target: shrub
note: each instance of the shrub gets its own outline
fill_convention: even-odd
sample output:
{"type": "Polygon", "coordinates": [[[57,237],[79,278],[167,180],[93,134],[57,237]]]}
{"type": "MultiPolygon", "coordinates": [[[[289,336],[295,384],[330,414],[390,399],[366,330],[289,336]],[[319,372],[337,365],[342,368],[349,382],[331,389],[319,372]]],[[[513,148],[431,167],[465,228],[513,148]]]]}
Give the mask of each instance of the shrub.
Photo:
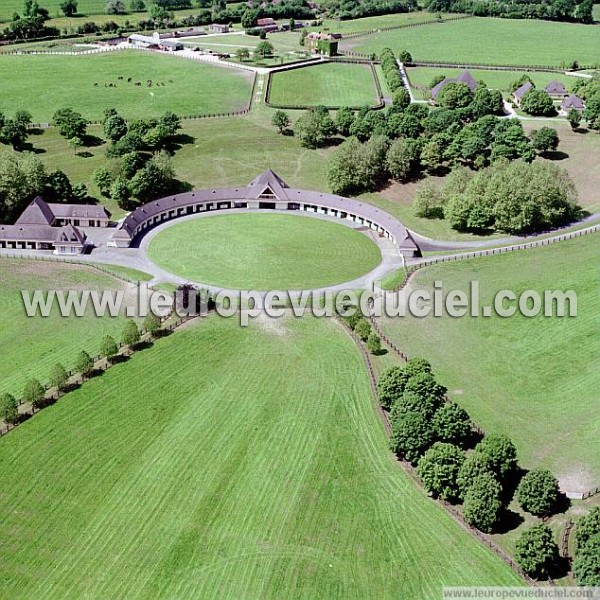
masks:
{"type": "Polygon", "coordinates": [[[365,342],[367,341],[371,333],[371,326],[367,320],[363,316],[356,325],[355,330],[356,334],[365,342]]]}
{"type": "Polygon", "coordinates": [[[382,346],[381,345],[381,340],[375,331],[371,331],[367,340],[367,348],[371,354],[378,354],[381,350],[382,346]]]}

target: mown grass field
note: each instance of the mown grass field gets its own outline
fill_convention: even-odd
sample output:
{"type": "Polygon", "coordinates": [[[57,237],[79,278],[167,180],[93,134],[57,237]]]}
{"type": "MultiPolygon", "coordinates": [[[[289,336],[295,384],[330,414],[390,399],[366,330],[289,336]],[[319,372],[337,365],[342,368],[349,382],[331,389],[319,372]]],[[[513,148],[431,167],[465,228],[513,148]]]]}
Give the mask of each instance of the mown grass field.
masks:
{"type": "Polygon", "coordinates": [[[596,26],[531,20],[519,20],[484,18],[472,18],[458,21],[380,33],[344,43],[343,47],[350,46],[355,51],[368,53],[377,52],[388,46],[395,50],[408,49],[415,60],[476,62],[480,64],[493,64],[561,66],[569,64],[576,60],[583,65],[600,65],[600,45],[598,41],[600,34],[596,26]]]}
{"type": "Polygon", "coordinates": [[[424,11],[417,11],[419,12],[404,13],[385,15],[340,21],[331,19],[324,19],[322,25],[311,29],[318,31],[323,31],[338,32],[343,34],[347,34],[368,31],[384,27],[389,27],[424,22],[433,21],[437,19],[437,14],[424,11]]]}
{"type": "Polygon", "coordinates": [[[246,330],[234,321],[215,318],[177,333],[96,378],[0,440],[1,519],[0,575],[6,597],[337,598],[440,598],[442,585],[520,585],[517,578],[504,563],[462,529],[436,503],[427,498],[390,458],[383,430],[373,406],[363,362],[351,339],[331,321],[291,318],[281,323],[254,323],[246,330]]]}
{"type": "MultiPolygon", "coordinates": [[[[0,7],[0,22],[10,20],[15,12],[22,14],[23,10],[23,0],[3,0],[0,7]]],[[[105,13],[106,4],[106,0],[78,0],[78,12],[82,14],[92,15],[93,14],[105,13]]],[[[50,17],[62,16],[63,14],[59,7],[63,0],[38,0],[40,7],[45,8],[49,11],[50,17]]]]}
{"type": "Polygon", "coordinates": [[[237,289],[310,289],[353,280],[375,268],[381,261],[381,254],[375,243],[365,235],[340,224],[299,215],[263,214],[228,214],[188,220],[169,227],[152,239],[148,248],[149,257],[163,268],[193,281],[237,289]]]}
{"type": "MultiPolygon", "coordinates": [[[[483,80],[488,87],[501,90],[506,97],[509,93],[511,84],[525,74],[529,75],[538,89],[542,89],[552,81],[561,81],[569,92],[579,78],[558,73],[514,71],[476,70],[468,70],[477,81],[483,80]]],[[[430,85],[434,77],[441,75],[448,77],[455,77],[464,71],[464,69],[414,67],[406,70],[412,88],[421,98],[430,99],[430,85]]]]}
{"type": "Polygon", "coordinates": [[[89,119],[100,119],[106,107],[115,107],[127,118],[139,118],[162,115],[168,109],[180,115],[196,115],[242,109],[248,101],[251,93],[252,77],[246,73],[167,56],[136,51],[127,51],[87,56],[0,56],[0,78],[3,82],[3,93],[0,99],[0,110],[10,114],[16,110],[23,109],[31,112],[34,122],[50,122],[56,108],[70,107],[80,112],[89,119]],[[32,80],[36,82],[36,93],[30,93],[32,80]],[[153,82],[152,88],[147,86],[147,79],[153,82]],[[112,82],[116,87],[105,87],[112,82]]]}
{"type": "Polygon", "coordinates": [[[20,398],[26,381],[33,376],[47,383],[51,369],[55,363],[62,362],[67,369],[73,368],[77,355],[83,349],[94,355],[98,354],[102,337],[108,334],[119,339],[124,321],[120,318],[96,318],[90,310],[85,317],[61,317],[55,310],[49,318],[38,317],[30,319],[25,313],[20,291],[51,290],[125,290],[125,285],[119,280],[88,267],[30,260],[16,260],[0,258],[0,303],[2,307],[0,314],[0,344],[3,349],[0,364],[0,394],[8,392],[20,398]]]}
{"type": "Polygon", "coordinates": [[[369,66],[356,64],[332,63],[327,63],[274,73],[271,77],[271,87],[268,102],[274,106],[281,105],[296,107],[313,106],[321,105],[333,107],[339,107],[343,106],[358,107],[368,105],[372,106],[377,104],[379,100],[373,74],[369,66]]]}
{"type": "Polygon", "coordinates": [[[445,290],[468,290],[470,281],[480,281],[482,304],[489,304],[494,294],[501,290],[510,290],[518,294],[525,290],[573,290],[577,293],[578,315],[574,318],[539,317],[485,318],[392,318],[383,320],[383,328],[408,354],[427,357],[455,400],[465,407],[474,419],[485,431],[506,433],[515,441],[524,467],[545,466],[553,470],[567,489],[584,491],[600,483],[600,462],[597,447],[597,433],[600,423],[598,398],[600,345],[598,335],[598,287],[600,248],[598,234],[538,249],[436,266],[420,272],[412,281],[412,288],[429,289],[435,280],[441,280],[445,290]]]}

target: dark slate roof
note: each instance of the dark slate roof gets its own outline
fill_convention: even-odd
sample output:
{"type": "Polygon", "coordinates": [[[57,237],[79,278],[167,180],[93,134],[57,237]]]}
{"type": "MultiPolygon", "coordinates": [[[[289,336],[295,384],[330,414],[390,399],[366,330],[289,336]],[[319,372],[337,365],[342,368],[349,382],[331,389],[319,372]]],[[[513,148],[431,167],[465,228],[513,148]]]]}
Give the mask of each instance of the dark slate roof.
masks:
{"type": "Polygon", "coordinates": [[[525,94],[527,92],[533,88],[534,87],[532,83],[528,81],[521,86],[513,93],[514,97],[520,100],[525,94]]]}
{"type": "Polygon", "coordinates": [[[48,225],[20,224],[14,225],[0,225],[0,240],[28,242],[38,242],[55,244],[58,243],[70,243],[76,245],[84,245],[87,236],[76,228],[70,225],[63,227],[52,227],[48,225]]]}
{"type": "Polygon", "coordinates": [[[561,82],[557,81],[552,81],[543,89],[550,94],[566,94],[567,92],[566,88],[561,82]]]}
{"type": "Polygon", "coordinates": [[[17,225],[27,224],[30,225],[51,225],[55,217],[54,213],[46,202],[39,196],[37,196],[24,211],[16,222],[17,225]]]}
{"type": "Polygon", "coordinates": [[[474,93],[478,86],[477,81],[473,77],[469,71],[465,71],[461,73],[461,74],[454,78],[447,78],[443,80],[434,86],[431,90],[431,95],[434,100],[442,89],[447,85],[451,83],[461,83],[467,85],[474,93]]]}
{"type": "Polygon", "coordinates": [[[90,219],[105,220],[110,218],[110,214],[105,207],[100,205],[82,204],[83,205],[73,204],[50,203],[46,205],[49,207],[56,218],[90,219]]]}
{"type": "Polygon", "coordinates": [[[570,95],[565,98],[561,104],[561,108],[566,110],[567,109],[572,109],[583,110],[585,107],[584,101],[579,97],[575,95],[570,95]]]}
{"type": "Polygon", "coordinates": [[[285,201],[317,205],[358,215],[385,228],[395,240],[398,246],[405,249],[417,250],[418,248],[407,229],[396,219],[386,212],[366,203],[332,194],[290,188],[275,172],[268,170],[261,174],[246,187],[197,190],[168,197],[153,201],[135,209],[123,222],[120,228],[113,235],[113,239],[130,240],[136,235],[136,228],[150,218],[167,210],[180,208],[193,204],[200,203],[234,201],[245,201],[259,198],[268,187],[276,197],[285,201]]]}

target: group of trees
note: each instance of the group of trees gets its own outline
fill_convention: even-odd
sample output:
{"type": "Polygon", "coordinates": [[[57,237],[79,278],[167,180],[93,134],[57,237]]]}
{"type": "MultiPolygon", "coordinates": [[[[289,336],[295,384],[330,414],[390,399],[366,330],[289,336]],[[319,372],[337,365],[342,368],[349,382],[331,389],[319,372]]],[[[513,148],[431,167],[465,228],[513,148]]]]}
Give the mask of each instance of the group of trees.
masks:
{"type": "Polygon", "coordinates": [[[582,79],[577,81],[573,87],[574,92],[585,101],[585,109],[582,116],[577,111],[573,111],[569,115],[572,126],[576,129],[582,120],[586,120],[588,128],[596,131],[600,133],[600,74],[596,73],[591,79],[582,79]]]}
{"type": "Polygon", "coordinates": [[[40,37],[58,35],[58,29],[46,27],[45,23],[49,18],[49,13],[47,9],[40,6],[37,0],[24,0],[23,9],[22,14],[14,13],[11,21],[6,28],[3,29],[0,35],[0,39],[9,40],[21,40],[34,39],[40,37]]]}
{"type": "Polygon", "coordinates": [[[418,3],[414,0],[322,0],[320,3],[320,8],[327,17],[343,20],[388,14],[410,12],[418,9],[418,3]]]}
{"type": "Polygon", "coordinates": [[[594,507],[588,514],[580,518],[577,524],[575,534],[575,558],[573,564],[573,570],[576,576],[578,584],[582,586],[600,586],[600,507],[594,507]]]}
{"type": "Polygon", "coordinates": [[[584,23],[593,23],[593,0],[526,0],[516,3],[505,0],[499,0],[495,2],[482,2],[478,0],[426,0],[425,7],[431,12],[467,13],[476,16],[485,16],[517,19],[521,18],[563,21],[576,21],[584,23]]]}
{"type": "Polygon", "coordinates": [[[106,152],[111,161],[108,167],[100,167],[94,171],[92,178],[103,196],[113,198],[121,208],[129,209],[138,202],[145,202],[164,196],[178,187],[169,150],[181,126],[180,118],[172,112],[167,112],[161,118],[133,120],[129,123],[113,108],[105,110],[103,121],[104,133],[110,144],[106,152]]]}
{"type": "Polygon", "coordinates": [[[83,202],[87,196],[87,187],[83,184],[73,184],[64,172],[57,170],[48,173],[44,165],[36,155],[31,153],[15,154],[11,152],[0,152],[0,222],[11,223],[20,215],[28,204],[38,195],[42,195],[51,202],[83,202]]]}
{"type": "Polygon", "coordinates": [[[57,128],[59,134],[67,139],[69,143],[75,150],[84,145],[87,134],[87,128],[89,121],[81,114],[71,108],[63,108],[55,111],[52,121],[52,125],[57,128]]]}
{"type": "MultiPolygon", "coordinates": [[[[378,387],[380,402],[390,415],[392,450],[402,458],[417,465],[417,472],[426,490],[432,495],[453,503],[462,503],[464,518],[468,523],[484,532],[493,532],[501,520],[519,473],[515,446],[507,436],[496,434],[486,435],[472,448],[475,437],[471,420],[467,412],[458,405],[445,399],[446,388],[438,383],[433,375],[430,363],[421,357],[410,360],[404,367],[392,367],[379,378],[378,387]]],[[[524,531],[517,545],[517,560],[525,571],[534,577],[544,577],[557,565],[558,549],[551,532],[544,526],[538,525],[524,531]]],[[[522,477],[516,489],[516,497],[523,510],[540,517],[550,516],[557,507],[559,496],[558,481],[548,470],[532,470],[522,477]]]]}
{"type": "Polygon", "coordinates": [[[31,114],[24,110],[20,110],[15,113],[14,118],[8,118],[0,110],[0,143],[12,146],[13,149],[19,151],[23,149],[28,138],[29,134],[29,129],[32,122],[31,114]]]}
{"type": "MultiPolygon", "coordinates": [[[[460,231],[498,231],[517,234],[539,231],[560,226],[577,219],[581,211],[577,204],[577,193],[573,181],[564,169],[550,162],[536,162],[531,164],[521,161],[496,160],[492,165],[477,172],[464,168],[455,169],[447,178],[442,186],[422,184],[415,197],[414,206],[417,217],[445,217],[454,228],[460,231]]],[[[533,138],[544,137],[539,134],[533,138]]]]}

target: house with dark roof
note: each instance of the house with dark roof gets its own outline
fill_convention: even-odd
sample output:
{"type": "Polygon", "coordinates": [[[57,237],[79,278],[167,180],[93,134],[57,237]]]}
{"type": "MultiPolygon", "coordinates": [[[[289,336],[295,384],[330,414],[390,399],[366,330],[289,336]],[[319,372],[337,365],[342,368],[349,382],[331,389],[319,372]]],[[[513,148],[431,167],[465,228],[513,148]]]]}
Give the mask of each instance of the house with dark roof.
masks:
{"type": "Polygon", "coordinates": [[[585,104],[583,100],[579,97],[575,95],[570,95],[565,97],[560,107],[562,111],[568,112],[571,110],[583,111],[585,108],[585,104]]]}
{"type": "Polygon", "coordinates": [[[103,206],[47,203],[40,197],[36,197],[23,212],[14,225],[0,225],[0,248],[43,250],[52,250],[57,254],[76,254],[85,251],[87,236],[77,227],[105,227],[109,225],[110,219],[110,214],[103,206]]]}
{"type": "Polygon", "coordinates": [[[279,27],[273,18],[268,17],[266,18],[262,18],[258,19],[255,29],[259,29],[264,31],[268,33],[268,32],[272,32],[277,31],[279,27]]]}
{"type": "Polygon", "coordinates": [[[372,205],[360,201],[331,194],[290,188],[284,180],[271,170],[267,170],[259,175],[245,187],[196,190],[156,200],[139,207],[130,213],[113,235],[107,246],[118,247],[129,247],[142,237],[155,226],[175,218],[207,212],[240,208],[245,209],[294,211],[315,213],[349,221],[368,228],[389,239],[394,243],[401,254],[407,256],[420,256],[420,250],[407,229],[396,219],[386,212],[372,205]]]}
{"type": "Polygon", "coordinates": [[[516,104],[520,106],[522,100],[525,94],[529,91],[535,87],[531,82],[527,81],[513,92],[513,97],[516,104]]]}
{"type": "Polygon", "coordinates": [[[561,99],[568,94],[568,93],[565,87],[561,82],[557,81],[552,81],[547,85],[546,85],[544,89],[552,98],[557,99],[561,99]]]}
{"type": "Polygon", "coordinates": [[[473,93],[477,90],[478,84],[469,71],[465,71],[456,77],[452,78],[446,78],[434,86],[431,90],[431,97],[434,102],[439,94],[449,83],[466,84],[473,93]]]}

